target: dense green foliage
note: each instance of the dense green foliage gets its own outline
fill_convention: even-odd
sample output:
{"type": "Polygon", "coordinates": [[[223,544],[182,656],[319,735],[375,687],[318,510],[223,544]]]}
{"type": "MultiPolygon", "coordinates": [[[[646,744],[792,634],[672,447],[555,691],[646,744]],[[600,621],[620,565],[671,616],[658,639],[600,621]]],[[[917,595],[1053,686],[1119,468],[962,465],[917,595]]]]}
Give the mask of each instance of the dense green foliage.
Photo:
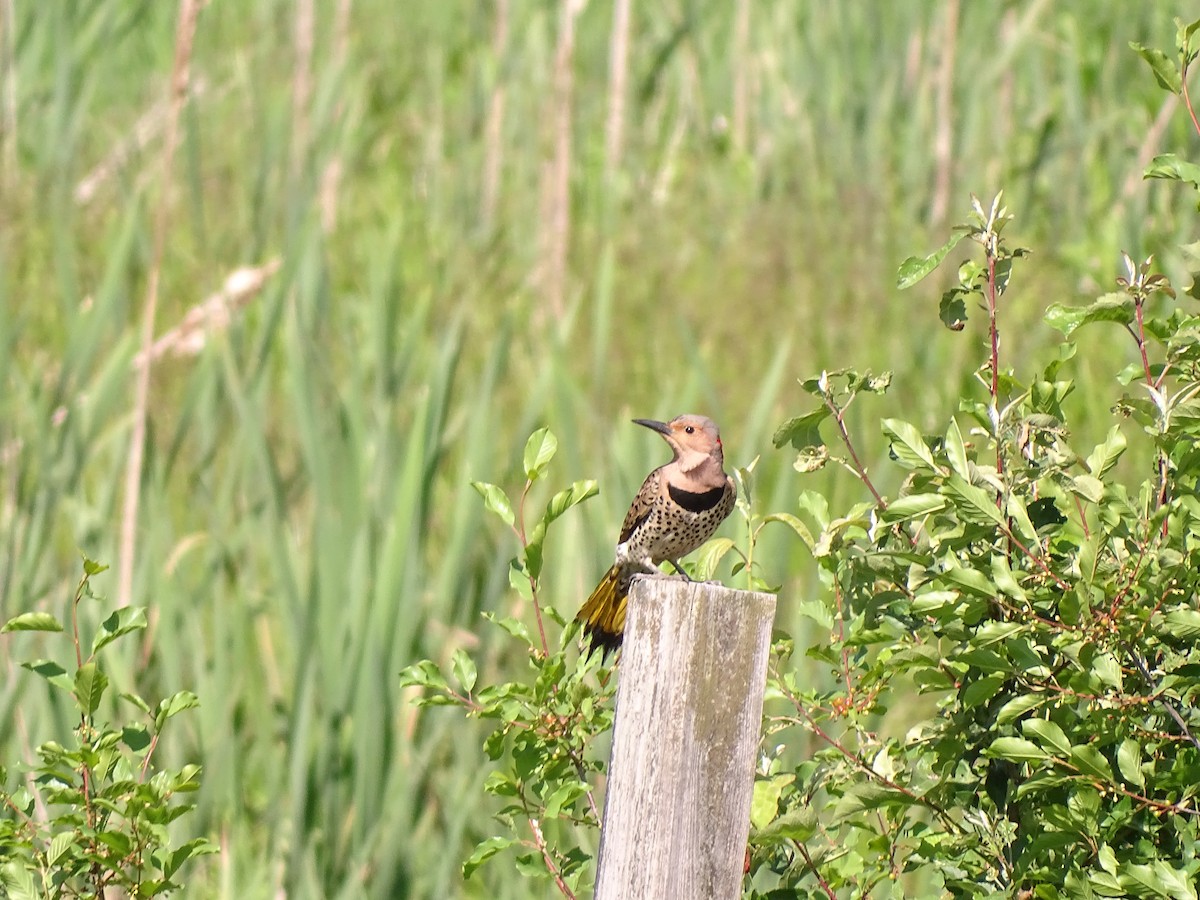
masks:
{"type": "MultiPolygon", "coordinates": [[[[754,0],[744,31],[733,21],[738,3],[634,4],[623,152],[615,167],[604,162],[613,5],[591,0],[576,21],[570,127],[568,289],[557,308],[538,285],[560,4],[431,2],[397,5],[376,0],[316,4],[310,54],[300,32],[302,2],[208,3],[199,20],[180,151],[171,183],[160,184],[162,104],[171,69],[174,4],[147,0],[16,2],[0,6],[0,619],[59,609],[76,584],[78,553],[118,560],[134,359],[158,208],[170,212],[156,334],[169,333],[239,266],[282,261],[261,292],[205,331],[202,350],[155,361],[133,583],[135,605],[146,607],[152,639],[106,647],[112,682],[148,698],[191,689],[200,699],[155,755],[168,771],[204,765],[195,813],[172,824],[173,847],[209,835],[222,849],[189,864],[189,897],[528,897],[529,885],[500,855],[464,884],[460,862],[497,830],[491,815],[509,801],[483,795],[485,727],[452,710],[415,708],[398,672],[426,657],[447,670],[467,650],[483,686],[529,680],[529,652],[479,615],[520,619],[533,635],[532,607],[510,586],[510,537],[488,526],[472,480],[520,486],[524,437],[545,424],[560,438],[556,478],[599,480],[601,495],[556,522],[540,577],[539,594],[568,617],[607,564],[615,525],[653,458],[627,417],[701,411],[721,422],[731,463],[754,468],[756,513],[725,527],[744,549],[754,514],[794,509],[798,475],[769,446],[773,425],[797,407],[792,374],[868,366],[895,370],[888,397],[921,434],[939,433],[973,376],[976,344],[940,334],[934,318],[894,298],[895,263],[915,247],[936,244],[960,198],[1004,188],[1033,254],[1006,302],[1006,334],[1030,360],[1052,351],[1054,333],[1038,325],[1047,300],[1077,307],[1111,281],[1120,251],[1155,256],[1174,284],[1186,276],[1177,246],[1193,231],[1190,198],[1140,179],[1149,157],[1186,141],[1190,126],[1126,42],[1168,46],[1178,3],[963,4],[949,34],[942,3],[802,4],[754,0]]],[[[22,735],[67,740],[78,712],[17,661],[30,655],[17,639],[0,643],[0,722],[0,761],[34,760],[22,735]]],[[[1092,326],[1071,363],[1076,391],[1062,401],[1073,447],[1101,444],[1110,427],[1112,361],[1139,362],[1136,349],[1092,326]]],[[[803,648],[827,637],[805,612],[820,586],[807,550],[772,525],[753,551],[760,578],[782,588],[779,624],[803,648]]],[[[901,475],[882,466],[888,447],[857,404],[846,421],[882,495],[898,496],[901,475]]],[[[863,714],[873,732],[901,735],[921,699],[863,714]]],[[[804,476],[834,511],[858,500],[855,490],[824,471],[804,476]]],[[[1135,477],[1149,439],[1132,432],[1113,476],[1135,477]]],[[[804,685],[833,690],[826,664],[797,658],[804,685]]],[[[818,746],[812,737],[790,743],[795,763],[818,746]]],[[[529,510],[548,502],[541,480],[530,488],[529,510]]],[[[84,603],[81,626],[90,631],[104,618],[84,603]]]]}
{"type": "MultiPolygon", "coordinates": [[[[138,898],[168,895],[186,883],[184,865],[196,855],[217,852],[216,846],[199,837],[172,848],[167,826],[195,807],[177,799],[198,789],[199,766],[187,765],[177,771],[164,770],[153,762],[168,720],[197,705],[196,695],[182,690],[151,706],[138,694],[122,691],[119,697],[140,712],[145,720],[105,715],[110,680],[97,654],[104,648],[148,627],[144,607],[115,608],[98,626],[89,645],[79,626],[79,604],[96,598],[90,580],[108,568],[85,558],[82,576],[70,604],[70,642],[74,649],[74,669],[65,668],[53,659],[39,657],[21,664],[70,697],[80,720],[67,746],[50,739],[36,747],[37,763],[21,774],[0,768],[0,801],[7,815],[0,819],[0,887],[10,900],[38,900],[42,898],[103,897],[113,890],[138,898]]],[[[68,631],[55,614],[34,611],[9,619],[0,633],[68,631]]]]}

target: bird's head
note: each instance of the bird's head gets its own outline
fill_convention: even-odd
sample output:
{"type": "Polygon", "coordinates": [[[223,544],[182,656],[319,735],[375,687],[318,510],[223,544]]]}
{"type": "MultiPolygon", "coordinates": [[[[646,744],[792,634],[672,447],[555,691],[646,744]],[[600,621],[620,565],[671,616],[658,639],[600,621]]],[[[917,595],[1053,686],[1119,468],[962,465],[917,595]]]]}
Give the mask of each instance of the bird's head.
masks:
{"type": "Polygon", "coordinates": [[[717,425],[710,419],[701,415],[687,414],[678,416],[669,422],[645,419],[636,419],[632,421],[660,433],[671,447],[684,472],[689,472],[703,465],[715,463],[719,469],[723,464],[723,447],[717,425]]]}

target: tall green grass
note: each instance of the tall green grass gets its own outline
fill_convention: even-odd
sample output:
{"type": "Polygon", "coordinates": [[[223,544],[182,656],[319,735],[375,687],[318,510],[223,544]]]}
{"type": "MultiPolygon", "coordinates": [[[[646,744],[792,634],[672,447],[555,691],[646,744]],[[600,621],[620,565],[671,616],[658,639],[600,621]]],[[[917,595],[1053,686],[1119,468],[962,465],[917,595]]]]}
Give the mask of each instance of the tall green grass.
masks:
{"type": "MultiPolygon", "coordinates": [[[[205,89],[187,108],[174,184],[156,183],[162,134],[135,142],[136,124],[166,95],[174,10],[164,2],[17,3],[0,45],[14,48],[0,75],[15,92],[15,130],[0,134],[16,163],[0,175],[0,614],[64,606],[77,571],[76,547],[114,563],[132,406],[131,370],[157,203],[171,204],[158,332],[166,331],[238,266],[282,256],[283,270],[199,355],[155,363],[135,580],[136,599],[154,611],[146,646],[116,667],[147,696],[191,688],[203,704],[168,754],[206,767],[193,829],[217,835],[223,852],[194,869],[188,897],[530,897],[529,883],[500,867],[463,886],[457,866],[468,845],[491,832],[478,730],[454,716],[414,711],[398,688],[397,671],[420,656],[444,660],[460,645],[478,653],[483,678],[511,677],[523,667],[481,623],[481,611],[522,611],[506,582],[511,545],[483,517],[470,478],[515,485],[524,435],[545,423],[559,436],[561,478],[599,477],[603,494],[564,520],[550,541],[544,595],[569,615],[601,571],[628,498],[663,450],[627,419],[701,410],[721,422],[733,464],[758,457],[760,509],[791,509],[801,482],[768,440],[776,422],[804,404],[792,379],[831,366],[891,368],[914,421],[934,420],[980,359],[971,334],[953,335],[891,285],[898,260],[941,241],[930,214],[942,4],[753,4],[747,54],[734,55],[731,3],[634,4],[624,165],[606,181],[603,154],[611,5],[590,3],[578,21],[574,65],[569,292],[562,317],[552,314],[531,275],[537,265],[558,6],[512,0],[507,48],[493,52],[494,4],[353,2],[345,58],[336,49],[336,3],[317,5],[308,142],[296,147],[292,5],[270,0],[212,5],[201,15],[193,68],[205,89]],[[731,85],[740,66],[749,86],[745,146],[730,139],[731,85]],[[481,215],[484,160],[498,149],[503,159],[494,221],[481,215]],[[335,227],[323,230],[322,174],[333,159],[341,163],[335,227]],[[86,204],[75,199],[78,182],[122,145],[129,148],[86,204]],[[499,148],[486,145],[485,121],[498,88],[506,98],[499,148]]],[[[1175,245],[1190,236],[1184,197],[1139,183],[1137,152],[1163,99],[1125,42],[1170,43],[1175,3],[962,4],[952,82],[952,213],[1004,186],[1035,260],[1002,316],[1012,341],[1049,341],[1038,311],[1051,300],[1082,299],[1112,279],[1119,249],[1159,253],[1176,275],[1175,245]]],[[[0,641],[0,760],[15,760],[38,740],[70,731],[69,713],[11,661],[22,653],[0,641]]],[[[808,561],[783,534],[769,535],[757,556],[783,592],[778,625],[805,638],[789,600],[811,589],[808,561]]],[[[868,408],[856,423],[869,458],[883,452],[868,408]]],[[[1187,127],[1179,116],[1162,133],[1161,147],[1185,148],[1187,127]]],[[[1105,409],[1114,387],[1100,383],[1079,403],[1105,409]]],[[[834,494],[851,487],[822,475],[804,484],[834,494]]]]}

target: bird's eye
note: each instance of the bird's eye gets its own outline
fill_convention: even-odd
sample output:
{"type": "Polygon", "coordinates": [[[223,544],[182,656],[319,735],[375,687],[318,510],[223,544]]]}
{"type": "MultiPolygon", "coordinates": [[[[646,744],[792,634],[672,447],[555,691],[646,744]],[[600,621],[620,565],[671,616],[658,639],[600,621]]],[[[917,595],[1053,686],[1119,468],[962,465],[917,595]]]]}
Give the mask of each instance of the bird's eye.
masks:
{"type": "Polygon", "coordinates": [[[694,433],[694,427],[689,425],[685,427],[685,433],[690,434],[694,433]]]}

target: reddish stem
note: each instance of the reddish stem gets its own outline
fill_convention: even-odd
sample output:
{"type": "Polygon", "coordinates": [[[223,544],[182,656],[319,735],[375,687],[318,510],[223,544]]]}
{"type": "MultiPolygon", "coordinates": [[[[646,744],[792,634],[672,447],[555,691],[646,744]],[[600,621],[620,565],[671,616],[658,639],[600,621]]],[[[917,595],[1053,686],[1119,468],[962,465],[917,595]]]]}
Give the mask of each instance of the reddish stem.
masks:
{"type": "Polygon", "coordinates": [[[853,445],[844,421],[844,411],[835,404],[829,396],[825,395],[823,399],[827,407],[833,414],[838,427],[840,436],[850,455],[857,475],[873,496],[879,509],[887,509],[887,504],[885,500],[876,489],[869,477],[853,445]]]}
{"type": "Polygon", "coordinates": [[[828,883],[820,873],[803,843],[798,840],[794,840],[795,845],[803,857],[806,863],[816,878],[820,886],[830,900],[837,900],[836,895],[828,883]]]}
{"type": "Polygon", "coordinates": [[[1200,135],[1200,121],[1198,121],[1190,99],[1187,83],[1188,68],[1186,64],[1182,68],[1181,75],[1182,95],[1188,112],[1196,132],[1200,135]]]}
{"type": "Polygon", "coordinates": [[[542,856],[547,869],[552,875],[561,894],[571,900],[576,900],[576,896],[567,885],[550,855],[538,818],[530,817],[529,823],[534,836],[536,846],[542,856]]]}
{"type": "MultiPolygon", "coordinates": [[[[548,642],[546,636],[538,593],[538,579],[527,571],[527,577],[530,583],[531,593],[543,655],[549,657],[548,642]]],[[[517,522],[515,530],[523,551],[527,546],[526,532],[524,520],[524,515],[526,500],[532,485],[532,481],[527,479],[519,501],[517,513],[517,522]]]]}

